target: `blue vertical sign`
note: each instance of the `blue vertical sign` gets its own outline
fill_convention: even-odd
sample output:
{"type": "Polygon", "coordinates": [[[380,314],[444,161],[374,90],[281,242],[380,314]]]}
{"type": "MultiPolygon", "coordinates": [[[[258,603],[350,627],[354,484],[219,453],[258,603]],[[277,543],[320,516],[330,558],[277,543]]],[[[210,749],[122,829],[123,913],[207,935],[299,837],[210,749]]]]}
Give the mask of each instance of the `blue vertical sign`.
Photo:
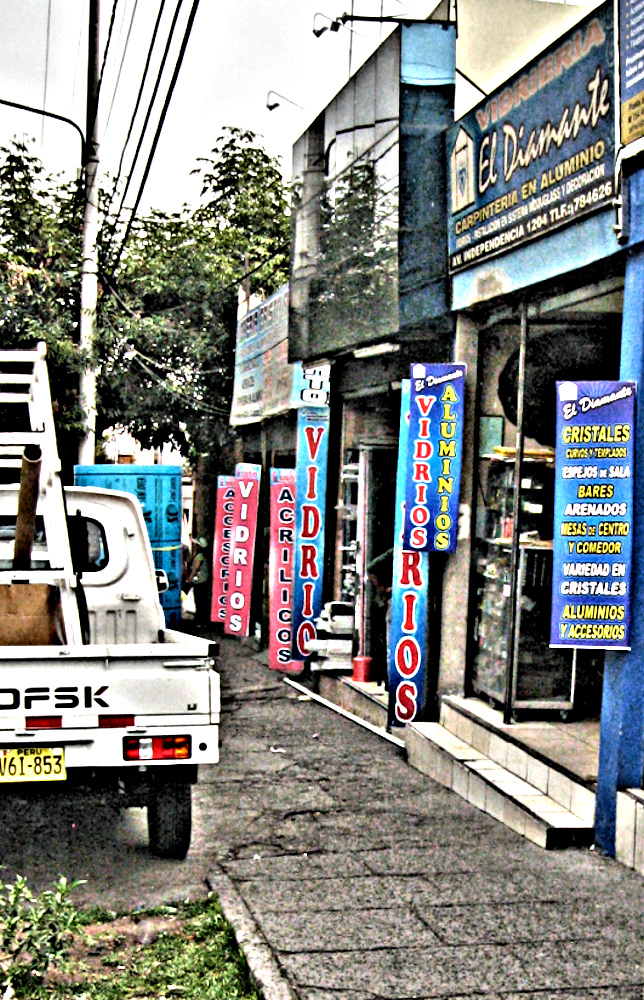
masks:
{"type": "Polygon", "coordinates": [[[411,370],[409,438],[406,453],[406,481],[403,549],[413,551],[452,553],[456,550],[463,433],[466,364],[413,364],[411,370]]]}
{"type": "Polygon", "coordinates": [[[293,636],[293,661],[304,661],[308,655],[307,642],[316,637],[315,619],[320,615],[322,604],[324,557],[325,512],[329,426],[329,406],[303,406],[298,410],[297,423],[296,480],[296,525],[294,563],[292,632],[293,636]]]}
{"type": "Polygon", "coordinates": [[[630,648],[630,588],[632,548],[633,477],[634,473],[636,384],[630,381],[608,382],[568,382],[557,382],[557,419],[555,499],[553,554],[553,592],[550,645],[626,650],[630,648]]]}
{"type": "Polygon", "coordinates": [[[388,725],[401,726],[422,715],[424,708],[426,677],[429,560],[428,553],[403,551],[403,529],[407,472],[406,460],[409,436],[410,408],[410,380],[404,379],[401,388],[401,410],[394,527],[393,567],[390,632],[388,650],[389,702],[388,725]]]}

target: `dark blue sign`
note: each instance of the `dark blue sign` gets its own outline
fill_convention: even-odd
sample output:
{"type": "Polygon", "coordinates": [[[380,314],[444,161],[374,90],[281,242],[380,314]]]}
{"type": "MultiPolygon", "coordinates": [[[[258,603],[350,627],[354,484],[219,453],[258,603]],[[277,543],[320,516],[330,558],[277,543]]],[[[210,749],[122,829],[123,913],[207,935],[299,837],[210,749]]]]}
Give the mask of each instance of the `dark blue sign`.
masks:
{"type": "Polygon", "coordinates": [[[413,364],[411,368],[410,422],[406,459],[406,482],[403,548],[408,551],[436,551],[448,553],[456,551],[462,448],[466,365],[462,364],[413,364]]]}
{"type": "Polygon", "coordinates": [[[624,146],[644,135],[644,0],[619,0],[619,48],[620,124],[620,139],[624,146]]]}
{"type": "Polygon", "coordinates": [[[627,381],[614,382],[557,382],[557,419],[555,501],[553,551],[553,591],[550,646],[557,647],[630,649],[630,589],[632,546],[632,512],[635,445],[635,417],[636,383],[627,381]]]}
{"type": "Polygon", "coordinates": [[[455,125],[448,135],[450,197],[449,236],[450,270],[455,273],[576,220],[580,216],[610,205],[614,196],[613,4],[608,3],[594,11],[455,125]]]}
{"type": "Polygon", "coordinates": [[[388,649],[389,700],[388,717],[390,726],[402,726],[424,715],[426,689],[429,558],[428,553],[403,551],[403,530],[410,409],[410,380],[403,379],[401,389],[401,409],[394,526],[393,566],[390,629],[388,649]]]}

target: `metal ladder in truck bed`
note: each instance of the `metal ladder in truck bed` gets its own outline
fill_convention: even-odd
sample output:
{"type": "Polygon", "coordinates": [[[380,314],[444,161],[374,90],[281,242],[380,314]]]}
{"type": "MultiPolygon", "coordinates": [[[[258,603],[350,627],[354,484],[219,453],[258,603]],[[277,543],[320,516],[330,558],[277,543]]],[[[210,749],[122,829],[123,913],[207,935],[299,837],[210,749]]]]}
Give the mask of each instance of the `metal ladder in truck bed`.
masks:
{"type": "Polygon", "coordinates": [[[58,591],[65,644],[81,644],[83,640],[76,593],[77,581],[74,571],[60,471],[61,465],[57,448],[44,342],[40,342],[35,350],[0,350],[0,489],[4,504],[9,501],[11,510],[0,508],[0,518],[10,512],[15,518],[24,449],[29,445],[40,447],[41,463],[36,515],[44,525],[46,550],[43,568],[19,569],[0,568],[0,585],[28,583],[46,584],[58,591]]]}

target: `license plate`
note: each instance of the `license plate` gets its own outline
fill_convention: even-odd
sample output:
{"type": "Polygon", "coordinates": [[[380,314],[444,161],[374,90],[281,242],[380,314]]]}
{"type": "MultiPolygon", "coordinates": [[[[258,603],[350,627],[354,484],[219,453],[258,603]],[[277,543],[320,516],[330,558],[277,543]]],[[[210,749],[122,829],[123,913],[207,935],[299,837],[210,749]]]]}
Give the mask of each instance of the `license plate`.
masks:
{"type": "Polygon", "coordinates": [[[0,783],[47,781],[60,781],[66,779],[66,773],[63,748],[49,748],[21,747],[9,749],[0,749],[0,783]]]}

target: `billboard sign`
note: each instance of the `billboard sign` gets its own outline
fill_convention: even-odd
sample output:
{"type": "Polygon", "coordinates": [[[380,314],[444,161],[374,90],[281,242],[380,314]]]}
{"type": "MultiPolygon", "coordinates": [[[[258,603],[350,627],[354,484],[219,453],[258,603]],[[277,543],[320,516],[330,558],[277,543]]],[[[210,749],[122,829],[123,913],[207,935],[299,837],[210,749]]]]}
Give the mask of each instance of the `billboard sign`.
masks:
{"type": "Polygon", "coordinates": [[[478,264],[532,240],[541,238],[591,212],[611,205],[615,194],[614,173],[614,47],[613,4],[608,3],[595,10],[454,125],[448,134],[449,180],[449,266],[452,274],[478,264]]]}
{"type": "Polygon", "coordinates": [[[555,504],[553,550],[553,592],[550,646],[626,650],[630,648],[633,485],[635,450],[635,419],[636,383],[627,381],[611,382],[557,382],[557,430],[555,464],[555,504]]]}

